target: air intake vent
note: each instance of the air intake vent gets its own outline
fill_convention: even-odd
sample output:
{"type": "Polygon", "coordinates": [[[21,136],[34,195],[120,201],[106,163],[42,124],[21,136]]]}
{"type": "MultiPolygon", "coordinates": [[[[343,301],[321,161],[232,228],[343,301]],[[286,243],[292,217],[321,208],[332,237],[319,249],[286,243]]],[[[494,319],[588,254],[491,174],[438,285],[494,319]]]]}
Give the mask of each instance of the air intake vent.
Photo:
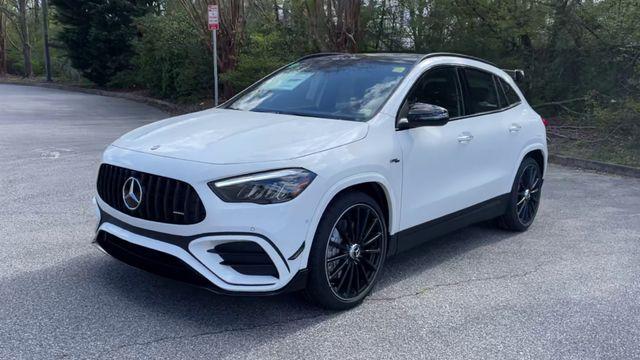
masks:
{"type": "Polygon", "coordinates": [[[97,188],[100,198],[109,205],[117,210],[132,216],[146,220],[174,224],[194,224],[202,221],[205,217],[205,209],[195,190],[188,183],[164,177],[119,167],[103,163],[100,168],[97,183],[97,188]],[[126,181],[132,177],[137,180],[141,188],[141,193],[136,193],[141,198],[133,205],[139,205],[132,210],[126,206],[123,197],[123,187],[126,181]]]}
{"type": "Polygon", "coordinates": [[[239,273],[246,275],[261,275],[272,276],[278,278],[278,273],[276,268],[270,258],[261,246],[254,242],[248,241],[223,243],[207,251],[219,255],[224,261],[220,264],[229,266],[239,273]]]}
{"type": "Polygon", "coordinates": [[[104,231],[100,231],[96,239],[97,243],[108,253],[117,259],[128,264],[165,277],[199,286],[209,287],[211,285],[208,280],[194,270],[177,257],[131,243],[104,231]]]}

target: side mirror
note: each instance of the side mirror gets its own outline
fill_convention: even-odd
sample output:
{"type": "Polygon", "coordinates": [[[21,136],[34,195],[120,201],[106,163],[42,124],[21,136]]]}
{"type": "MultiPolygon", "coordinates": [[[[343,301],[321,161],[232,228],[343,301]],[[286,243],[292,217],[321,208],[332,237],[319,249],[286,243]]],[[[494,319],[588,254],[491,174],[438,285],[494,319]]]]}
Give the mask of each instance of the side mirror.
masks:
{"type": "Polygon", "coordinates": [[[397,128],[401,130],[424,126],[441,126],[446,124],[449,120],[449,115],[447,109],[434,105],[423,103],[413,103],[410,107],[406,117],[399,120],[397,128]]]}

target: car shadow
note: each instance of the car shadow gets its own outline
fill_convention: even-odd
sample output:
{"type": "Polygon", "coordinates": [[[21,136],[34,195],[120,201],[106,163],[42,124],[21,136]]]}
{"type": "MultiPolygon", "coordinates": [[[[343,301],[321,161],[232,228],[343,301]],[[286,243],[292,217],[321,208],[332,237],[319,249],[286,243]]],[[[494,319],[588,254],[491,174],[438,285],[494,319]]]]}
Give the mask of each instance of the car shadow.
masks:
{"type": "MultiPolygon", "coordinates": [[[[449,262],[479,248],[487,246],[514,238],[518,233],[499,229],[491,222],[484,222],[461,229],[429,241],[387,259],[383,272],[376,287],[375,292],[380,292],[406,279],[418,276],[441,264],[449,262]]],[[[427,285],[428,279],[424,279],[427,285]]]]}
{"type": "MultiPolygon", "coordinates": [[[[153,275],[124,264],[95,250],[86,249],[85,254],[67,259],[57,265],[0,280],[0,287],[5,309],[11,309],[11,314],[0,316],[17,340],[26,334],[54,337],[62,349],[73,348],[73,339],[80,337],[94,344],[95,349],[103,351],[152,342],[162,339],[176,339],[223,333],[247,331],[279,325],[277,332],[263,330],[257,342],[268,342],[271,337],[282,337],[328,320],[341,314],[320,309],[302,300],[298,294],[287,294],[270,297],[236,297],[215,295],[209,291],[153,275]]],[[[421,273],[475,249],[508,239],[515,234],[483,226],[473,226],[437,239],[389,259],[373,296],[407,278],[420,277],[421,273]]]]}

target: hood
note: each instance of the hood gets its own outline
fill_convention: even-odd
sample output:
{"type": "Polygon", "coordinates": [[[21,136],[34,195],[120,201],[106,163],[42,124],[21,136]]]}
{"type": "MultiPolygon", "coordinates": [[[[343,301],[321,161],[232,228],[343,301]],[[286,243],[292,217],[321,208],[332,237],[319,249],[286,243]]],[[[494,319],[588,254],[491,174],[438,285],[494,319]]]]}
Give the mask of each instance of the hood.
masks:
{"type": "Polygon", "coordinates": [[[113,145],[122,148],[156,155],[215,164],[230,164],[285,160],[300,157],[344,145],[364,138],[367,134],[368,124],[360,122],[317,118],[221,109],[212,109],[200,112],[167,119],[144,126],[130,132],[115,141],[113,145]]]}

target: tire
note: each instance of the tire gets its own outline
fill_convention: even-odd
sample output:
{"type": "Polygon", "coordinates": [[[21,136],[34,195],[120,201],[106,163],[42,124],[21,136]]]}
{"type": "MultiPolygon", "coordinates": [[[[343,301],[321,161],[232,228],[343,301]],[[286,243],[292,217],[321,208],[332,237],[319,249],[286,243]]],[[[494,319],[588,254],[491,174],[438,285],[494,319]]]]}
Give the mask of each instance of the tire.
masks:
{"type": "Polygon", "coordinates": [[[508,207],[504,215],[497,219],[500,227],[508,230],[521,232],[527,230],[533,222],[537,213],[541,199],[542,173],[540,166],[533,158],[527,157],[522,162],[515,177],[509,199],[508,207]]]}
{"type": "Polygon", "coordinates": [[[386,255],[388,239],[387,226],[381,208],[373,198],[362,192],[349,192],[334,199],[325,211],[316,231],[308,262],[309,274],[308,283],[304,293],[308,300],[323,308],[334,310],[345,310],[358,306],[371,291],[377,280],[383,266],[386,255]]]}

